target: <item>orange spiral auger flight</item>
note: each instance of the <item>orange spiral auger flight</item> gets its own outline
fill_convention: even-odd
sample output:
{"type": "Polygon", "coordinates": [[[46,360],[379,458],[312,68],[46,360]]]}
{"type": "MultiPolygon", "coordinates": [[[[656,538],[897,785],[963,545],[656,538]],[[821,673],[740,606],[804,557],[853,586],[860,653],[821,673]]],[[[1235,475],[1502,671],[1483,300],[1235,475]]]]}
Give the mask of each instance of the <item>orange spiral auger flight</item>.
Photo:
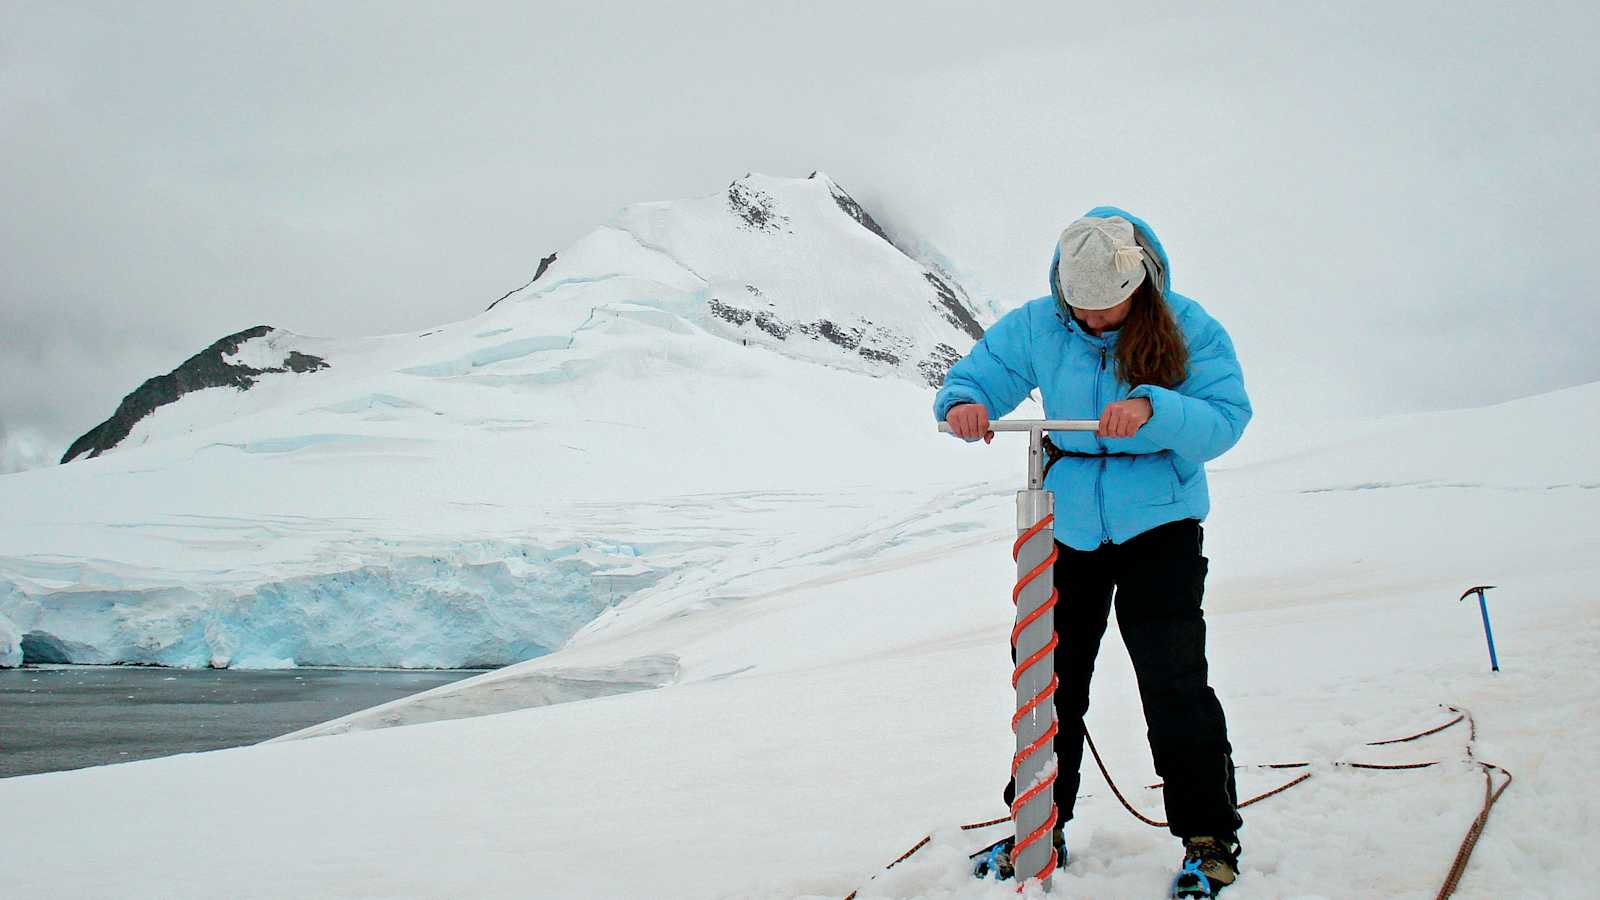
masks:
{"type": "Polygon", "coordinates": [[[1013,602],[1017,607],[1017,620],[1010,637],[1018,660],[1011,679],[1019,703],[1010,723],[1019,745],[1010,766],[1017,789],[1010,811],[1017,830],[1012,856],[1022,890],[1024,872],[1047,883],[1058,864],[1057,852],[1052,842],[1044,840],[1057,823],[1059,814],[1052,789],[1058,774],[1053,742],[1060,728],[1055,718],[1053,698],[1059,684],[1052,657],[1060,639],[1053,626],[1053,611],[1058,598],[1053,581],[1053,566],[1058,556],[1053,537],[1053,512],[1023,529],[1013,547],[1012,556],[1018,564],[1019,577],[1013,592],[1013,602]],[[1025,570],[1022,553],[1031,544],[1049,547],[1042,560],[1025,570]],[[1024,594],[1044,593],[1030,588],[1037,584],[1049,591],[1037,605],[1025,602],[1024,594]],[[1024,640],[1031,630],[1049,635],[1045,639],[1024,640]]]}
{"type": "MultiPolygon", "coordinates": [[[[1016,834],[1011,857],[1020,892],[1030,880],[1039,880],[1047,892],[1059,860],[1053,842],[1047,839],[1059,820],[1053,789],[1059,772],[1053,742],[1059,731],[1053,698],[1059,684],[1055,671],[1054,652],[1059,643],[1053,612],[1058,600],[1052,572],[1058,555],[1054,537],[1053,494],[1044,489],[1043,435],[1052,431],[1096,431],[1096,420],[1003,420],[989,423],[994,432],[1023,431],[1030,436],[1027,489],[1017,492],[1017,538],[1011,550],[1018,572],[1012,595],[1017,617],[1011,636],[1016,664],[1011,680],[1016,693],[1016,710],[1011,720],[1017,747],[1010,766],[1016,792],[1010,810],[1016,834]]],[[[940,431],[950,432],[948,423],[940,423],[940,431]]]]}

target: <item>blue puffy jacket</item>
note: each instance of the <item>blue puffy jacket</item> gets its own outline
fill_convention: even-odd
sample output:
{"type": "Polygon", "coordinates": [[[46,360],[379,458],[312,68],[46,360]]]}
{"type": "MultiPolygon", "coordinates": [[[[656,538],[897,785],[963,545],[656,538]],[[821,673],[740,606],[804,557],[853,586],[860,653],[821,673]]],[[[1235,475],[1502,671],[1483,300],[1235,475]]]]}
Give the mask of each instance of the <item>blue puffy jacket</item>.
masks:
{"type": "Polygon", "coordinates": [[[1146,245],[1160,257],[1165,298],[1188,344],[1189,368],[1185,380],[1173,389],[1150,385],[1131,386],[1117,379],[1114,351],[1118,330],[1092,336],[1058,306],[1054,276],[1060,252],[1052,259],[1047,279],[1051,292],[1003,315],[949,372],[933,403],[936,420],[942,422],[951,407],[966,402],[982,403],[992,421],[1012,412],[1035,387],[1040,389],[1047,419],[1098,419],[1108,403],[1133,397],[1148,397],[1154,414],[1131,438],[1100,438],[1092,432],[1057,432],[1050,439],[1061,449],[1092,453],[1133,453],[1101,459],[1063,456],[1050,468],[1043,487],[1055,493],[1055,538],[1070,547],[1087,550],[1106,543],[1120,543],[1159,524],[1186,518],[1204,519],[1211,507],[1203,463],[1222,454],[1237,442],[1253,413],[1229,333],[1194,300],[1171,291],[1170,262],[1149,224],[1120,208],[1099,205],[1084,215],[1120,215],[1132,222],[1146,245]]]}

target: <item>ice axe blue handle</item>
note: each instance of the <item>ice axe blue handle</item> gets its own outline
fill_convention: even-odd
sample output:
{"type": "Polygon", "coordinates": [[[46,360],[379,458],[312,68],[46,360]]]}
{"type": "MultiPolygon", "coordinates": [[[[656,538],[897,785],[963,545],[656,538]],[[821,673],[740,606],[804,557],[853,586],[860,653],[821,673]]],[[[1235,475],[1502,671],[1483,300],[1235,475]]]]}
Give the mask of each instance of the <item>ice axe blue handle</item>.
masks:
{"type": "Polygon", "coordinates": [[[1483,624],[1491,660],[1492,670],[1498,672],[1499,668],[1484,592],[1496,586],[1490,585],[1480,585],[1468,589],[1458,598],[1458,602],[1475,593],[1478,597],[1483,624]]]}

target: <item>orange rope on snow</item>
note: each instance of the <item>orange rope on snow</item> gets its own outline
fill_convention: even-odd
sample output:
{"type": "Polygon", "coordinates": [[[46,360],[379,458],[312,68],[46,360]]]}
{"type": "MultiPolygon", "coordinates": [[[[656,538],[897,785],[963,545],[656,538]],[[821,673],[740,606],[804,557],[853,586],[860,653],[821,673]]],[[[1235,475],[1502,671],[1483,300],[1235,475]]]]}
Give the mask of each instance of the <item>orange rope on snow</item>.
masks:
{"type": "MultiPolygon", "coordinates": [[[[1468,724],[1467,761],[1481,769],[1485,777],[1484,802],[1460,846],[1436,898],[1442,900],[1451,896],[1459,885],[1468,860],[1484,830],[1491,808],[1509,786],[1512,779],[1511,773],[1500,766],[1477,759],[1472,748],[1476,735],[1476,725],[1471,713],[1455,706],[1446,706],[1456,717],[1441,725],[1404,737],[1369,743],[1365,746],[1382,746],[1412,741],[1438,733],[1464,721],[1468,724]],[[1506,779],[1496,787],[1494,773],[1502,774],[1506,779]]],[[[1106,783],[1126,810],[1142,822],[1155,827],[1164,827],[1169,823],[1145,817],[1127,801],[1111,777],[1091,737],[1085,728],[1084,738],[1106,783]]],[[[1375,770],[1413,770],[1439,765],[1438,761],[1397,764],[1382,764],[1339,761],[1331,764],[1335,766],[1375,770]]],[[[1030,798],[1055,780],[1051,777],[1028,791],[1026,795],[1014,802],[1011,816],[960,825],[961,830],[972,830],[996,825],[1014,819],[1016,809],[1024,799],[1030,798]]],[[[1238,803],[1239,809],[1283,792],[1310,779],[1313,773],[1305,772],[1284,784],[1238,803]]],[[[929,834],[884,868],[892,868],[910,857],[931,841],[929,834]]],[[[1041,739],[1013,757],[1013,776],[1020,760],[1043,746],[1045,740],[1041,739]]],[[[1311,766],[1311,762],[1297,762],[1262,764],[1250,768],[1302,768],[1311,766]]],[[[1055,824],[1057,812],[1052,803],[1051,816],[1044,827],[1029,837],[1034,841],[1055,824]]],[[[1044,737],[1053,737],[1057,730],[1054,724],[1044,737]]],[[[858,892],[853,891],[843,900],[854,900],[858,892]]],[[[1055,853],[1052,847],[1051,867],[1055,866],[1055,853]]],[[[1162,783],[1146,786],[1151,789],[1162,787],[1162,783]]],[[[1051,604],[1057,599],[1052,591],[1051,604]]]]}

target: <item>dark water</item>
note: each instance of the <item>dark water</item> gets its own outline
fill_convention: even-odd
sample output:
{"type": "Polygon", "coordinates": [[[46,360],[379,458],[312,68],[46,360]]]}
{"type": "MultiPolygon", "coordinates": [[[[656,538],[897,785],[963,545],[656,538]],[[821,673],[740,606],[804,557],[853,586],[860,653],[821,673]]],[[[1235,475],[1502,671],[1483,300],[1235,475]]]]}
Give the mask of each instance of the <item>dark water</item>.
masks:
{"type": "Polygon", "coordinates": [[[473,670],[411,671],[331,669],[302,669],[259,671],[108,666],[55,666],[0,670],[0,778],[251,744],[355,711],[478,674],[473,670]]]}

